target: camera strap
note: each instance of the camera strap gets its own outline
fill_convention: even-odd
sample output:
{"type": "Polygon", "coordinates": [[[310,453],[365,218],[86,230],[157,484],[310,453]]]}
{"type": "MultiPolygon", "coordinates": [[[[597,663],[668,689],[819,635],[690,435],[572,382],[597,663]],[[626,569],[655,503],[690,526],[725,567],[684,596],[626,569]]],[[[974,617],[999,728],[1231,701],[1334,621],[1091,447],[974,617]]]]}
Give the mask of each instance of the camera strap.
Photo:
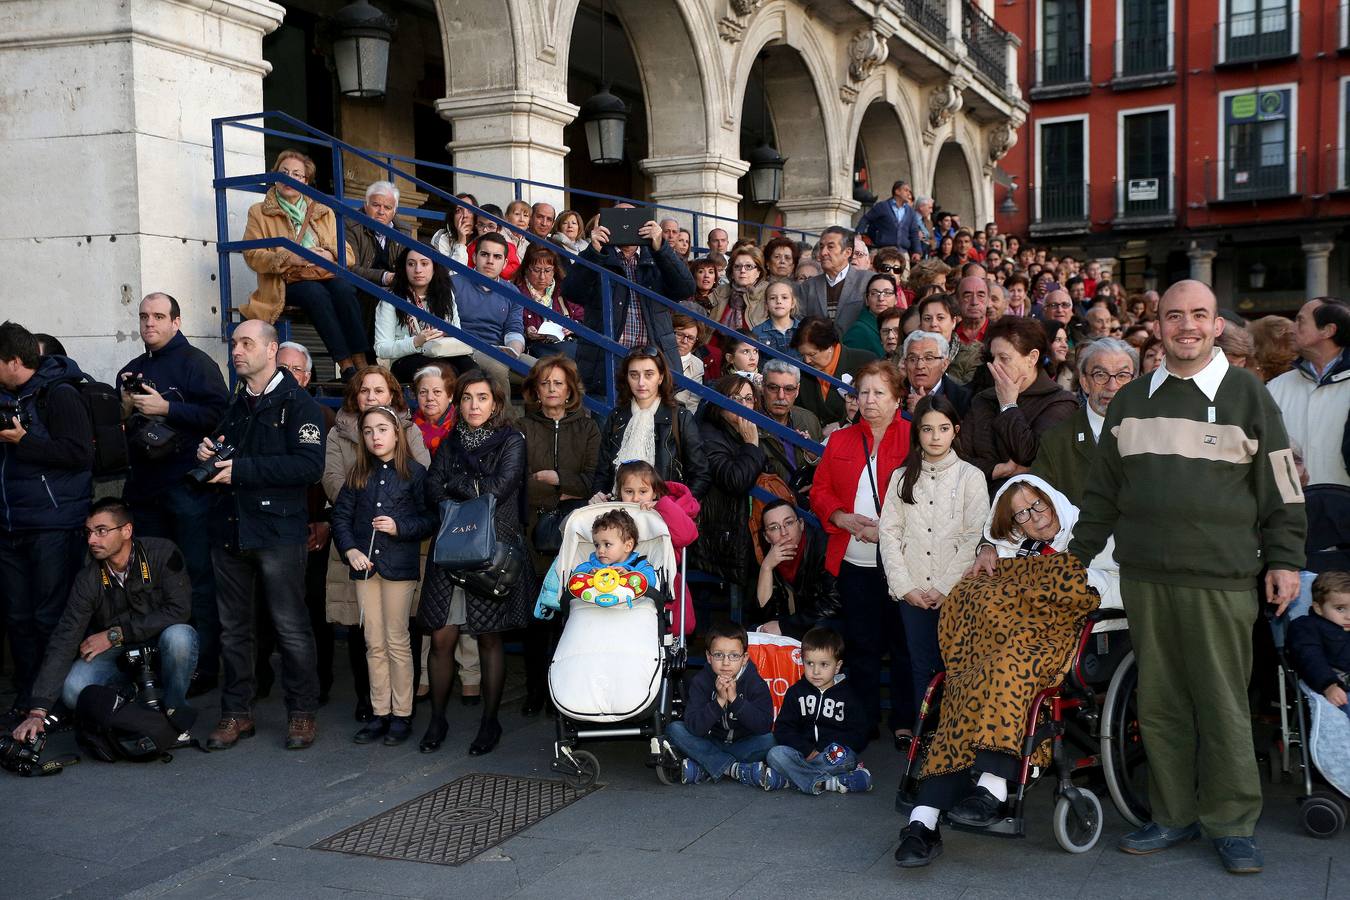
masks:
{"type": "Polygon", "coordinates": [[[65,754],[54,759],[42,763],[27,777],[43,777],[62,774],[64,769],[77,764],[81,761],[81,757],[76,754],[65,754]]]}

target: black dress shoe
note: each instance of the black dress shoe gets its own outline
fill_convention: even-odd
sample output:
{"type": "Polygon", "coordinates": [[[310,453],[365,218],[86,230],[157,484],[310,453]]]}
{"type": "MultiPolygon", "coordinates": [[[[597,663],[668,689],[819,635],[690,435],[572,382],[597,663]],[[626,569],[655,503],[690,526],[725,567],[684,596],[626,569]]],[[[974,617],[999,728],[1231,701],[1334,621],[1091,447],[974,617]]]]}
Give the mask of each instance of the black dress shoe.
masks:
{"type": "Polygon", "coordinates": [[[948,812],[947,816],[950,822],[971,828],[986,828],[998,820],[1003,803],[996,798],[987,788],[976,786],[973,791],[948,812]]]}
{"type": "Polygon", "coordinates": [[[900,842],[894,855],[897,865],[904,868],[922,867],[928,865],[942,853],[943,846],[941,837],[940,828],[931,830],[920,822],[910,822],[900,833],[900,842]]]}
{"type": "Polygon", "coordinates": [[[412,717],[390,716],[388,732],[385,736],[383,742],[387,746],[397,746],[402,744],[411,736],[412,717]]]}
{"type": "Polygon", "coordinates": [[[372,707],[368,699],[362,699],[357,701],[354,712],[354,719],[358,722],[370,722],[374,716],[372,707]]]}
{"type": "Polygon", "coordinates": [[[194,673],[191,679],[189,687],[185,697],[189,699],[199,697],[216,689],[218,685],[218,677],[194,673]]]}
{"type": "Polygon", "coordinates": [[[356,744],[369,744],[386,735],[390,730],[390,716],[375,716],[352,738],[356,744]]]}
{"type": "Polygon", "coordinates": [[[502,735],[502,727],[496,719],[483,719],[478,734],[469,747],[469,755],[474,756],[485,755],[493,750],[499,742],[502,735]]]}
{"type": "Polygon", "coordinates": [[[443,718],[432,718],[427,730],[419,744],[419,750],[423,753],[430,753],[439,749],[448,732],[448,721],[443,718]]]}

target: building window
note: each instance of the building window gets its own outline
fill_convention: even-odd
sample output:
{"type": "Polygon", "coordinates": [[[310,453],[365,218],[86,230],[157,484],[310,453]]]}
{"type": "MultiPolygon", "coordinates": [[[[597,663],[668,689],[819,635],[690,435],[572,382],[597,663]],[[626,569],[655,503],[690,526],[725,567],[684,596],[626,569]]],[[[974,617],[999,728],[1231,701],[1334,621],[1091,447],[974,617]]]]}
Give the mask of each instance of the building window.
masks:
{"type": "Polygon", "coordinates": [[[1222,199],[1251,199],[1265,197],[1286,196],[1292,193],[1293,158],[1291,150],[1292,134],[1292,89],[1262,89],[1222,95],[1223,142],[1222,181],[1222,199]]]}
{"type": "Polygon", "coordinates": [[[1084,0],[1042,0],[1042,27],[1040,68],[1042,84],[1048,85],[1080,83],[1088,80],[1088,66],[1085,37],[1086,31],[1084,0]]]}
{"type": "Polygon", "coordinates": [[[1292,26],[1295,16],[1291,11],[1290,0],[1226,0],[1227,8],[1223,46],[1223,62],[1238,62],[1289,56],[1294,52],[1294,38],[1295,30],[1292,26]]]}
{"type": "Polygon", "coordinates": [[[1040,123],[1040,164],[1036,210],[1039,222],[1084,222],[1088,219],[1087,186],[1085,181],[1086,135],[1086,119],[1040,123]]]}
{"type": "Polygon", "coordinates": [[[1118,218],[1149,218],[1173,214],[1172,145],[1172,112],[1170,108],[1121,114],[1121,170],[1118,191],[1118,218]]]}
{"type": "Polygon", "coordinates": [[[1350,153],[1347,153],[1347,137],[1350,137],[1350,78],[1342,78],[1340,82],[1341,106],[1340,136],[1336,169],[1337,189],[1344,190],[1350,188],[1350,153]]]}
{"type": "Polygon", "coordinates": [[[1172,47],[1170,0],[1121,0],[1121,25],[1119,73],[1122,77],[1135,77],[1171,71],[1172,47]]]}

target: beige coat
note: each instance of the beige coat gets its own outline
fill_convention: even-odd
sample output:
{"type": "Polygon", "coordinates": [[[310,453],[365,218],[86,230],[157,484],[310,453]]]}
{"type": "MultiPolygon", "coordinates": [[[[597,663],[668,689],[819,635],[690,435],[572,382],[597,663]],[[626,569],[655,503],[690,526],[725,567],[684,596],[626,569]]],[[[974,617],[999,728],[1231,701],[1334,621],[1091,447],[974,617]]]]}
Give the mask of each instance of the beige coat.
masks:
{"type": "MultiPolygon", "coordinates": [[[[745,317],[747,330],[756,326],[768,318],[767,310],[764,299],[767,285],[767,281],[760,281],[747,290],[745,317]]],[[[718,285],[709,296],[713,306],[707,315],[715,321],[720,322],[727,307],[733,287],[728,283],[718,285]]]]}
{"type": "MultiPolygon", "coordinates": [[[[321,482],[330,503],[335,501],[349,471],[355,464],[358,452],[357,415],[344,410],[338,412],[333,427],[328,431],[325,456],[325,464],[321,482]]],[[[329,622],[345,625],[360,624],[360,613],[348,564],[338,554],[336,543],[332,542],[326,580],[326,618],[329,622]]],[[[426,449],[421,431],[407,412],[401,414],[409,449],[413,458],[424,466],[430,466],[430,455],[426,449]]]]}
{"type": "Polygon", "coordinates": [[[979,469],[962,460],[952,451],[938,463],[924,462],[913,492],[915,504],[907,504],[899,496],[904,474],[904,466],[895,469],[884,500],[879,529],[881,557],[890,593],[899,600],[910,590],[934,588],[946,596],[974,560],[976,547],[982,534],[990,509],[987,484],[979,469]]]}
{"type": "MultiPolygon", "coordinates": [[[[304,261],[287,249],[277,247],[243,251],[244,262],[258,275],[258,286],[240,312],[247,319],[260,319],[272,325],[279,318],[285,306],[285,289],[288,282],[304,280],[324,280],[334,276],[329,271],[304,261]]],[[[274,187],[267,192],[263,201],[249,208],[243,240],[249,240],[280,237],[295,238],[289,219],[278,203],[274,187]]],[[[313,231],[317,239],[317,247],[327,250],[337,259],[336,217],[328,206],[309,200],[306,211],[306,223],[313,231]]],[[[350,262],[356,258],[350,245],[346,245],[346,258],[350,262]]]]}

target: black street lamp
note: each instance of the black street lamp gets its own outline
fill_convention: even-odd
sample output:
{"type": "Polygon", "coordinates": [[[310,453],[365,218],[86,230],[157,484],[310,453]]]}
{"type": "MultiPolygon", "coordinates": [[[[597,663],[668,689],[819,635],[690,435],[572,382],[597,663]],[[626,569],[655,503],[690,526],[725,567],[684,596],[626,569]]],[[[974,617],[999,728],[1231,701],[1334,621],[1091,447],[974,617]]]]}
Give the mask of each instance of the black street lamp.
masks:
{"type": "Polygon", "coordinates": [[[339,88],[343,95],[360,98],[379,98],[386,93],[391,40],[396,27],[395,21],[365,0],[357,0],[337,11],[333,18],[336,34],[333,45],[339,88]]]}
{"type": "Polygon", "coordinates": [[[599,165],[613,165],[623,162],[623,150],[628,109],[622,100],[610,92],[610,84],[606,77],[605,54],[605,35],[606,21],[604,0],[600,2],[600,60],[601,82],[599,91],[581,104],[579,114],[586,137],[589,157],[592,163],[599,165]]]}
{"type": "Polygon", "coordinates": [[[761,122],[764,133],[748,155],[751,198],[753,203],[763,205],[775,203],[781,198],[783,170],[786,160],[769,142],[767,135],[771,133],[767,104],[767,88],[763,72],[766,53],[760,53],[759,60],[761,101],[762,105],[761,122]]]}
{"type": "Polygon", "coordinates": [[[1262,290],[1264,287],[1267,273],[1267,269],[1261,262],[1255,262],[1248,270],[1249,283],[1252,290],[1262,290]]]}

